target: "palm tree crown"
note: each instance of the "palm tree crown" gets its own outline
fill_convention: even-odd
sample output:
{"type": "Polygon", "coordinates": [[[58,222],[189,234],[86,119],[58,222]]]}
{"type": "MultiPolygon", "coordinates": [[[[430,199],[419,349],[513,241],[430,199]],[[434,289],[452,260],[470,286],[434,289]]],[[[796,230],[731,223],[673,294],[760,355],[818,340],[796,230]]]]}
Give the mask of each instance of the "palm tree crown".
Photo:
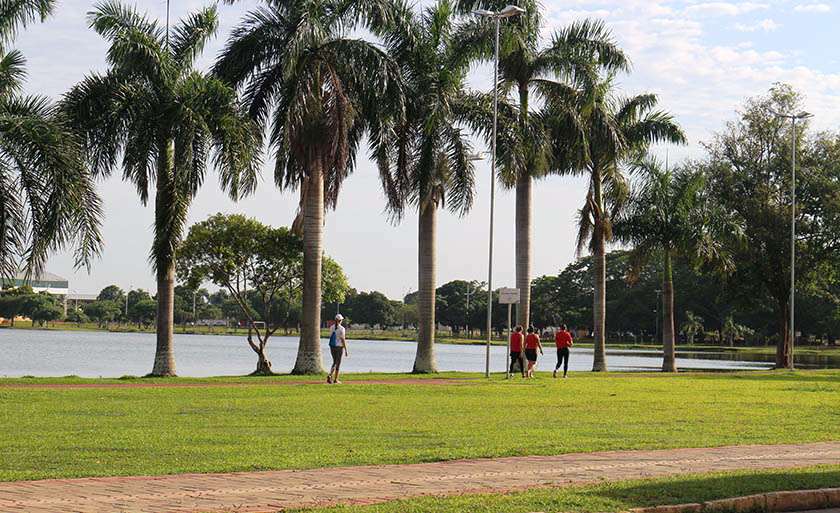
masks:
{"type": "Polygon", "coordinates": [[[662,261],[663,321],[664,371],[676,372],[675,355],[674,294],[673,285],[673,258],[683,256],[698,263],[711,263],[723,270],[730,270],[733,263],[727,251],[727,240],[737,232],[737,226],[729,221],[722,208],[716,205],[706,191],[706,177],[702,173],[681,169],[674,172],[663,168],[654,158],[648,158],[634,164],[632,168],[641,178],[624,211],[616,223],[615,230],[619,239],[634,246],[631,255],[631,279],[635,278],[653,255],[661,256],[662,261]]]}
{"type": "Polygon", "coordinates": [[[114,1],[97,5],[89,15],[89,26],[108,41],[108,71],[104,74],[90,74],[64,98],[64,110],[84,136],[93,170],[98,174],[106,175],[112,172],[121,156],[124,179],[134,184],[143,204],[149,200],[150,186],[156,187],[154,240],[150,258],[158,277],[158,350],[154,374],[174,374],[174,364],[171,358],[172,294],[176,250],[182,238],[189,205],[205,179],[209,159],[218,170],[222,187],[235,199],[254,190],[259,163],[259,133],[239,108],[235,92],[220,80],[192,69],[193,61],[216,31],[218,22],[215,7],[205,8],[186,17],[170,32],[134,9],[114,1]]]}
{"type": "MultiPolygon", "coordinates": [[[[400,3],[387,0],[303,0],[291,1],[267,0],[264,6],[251,11],[234,31],[215,68],[215,73],[237,88],[242,88],[251,118],[268,131],[275,160],[275,182],[282,189],[300,190],[301,208],[293,227],[304,235],[304,305],[300,347],[293,373],[322,373],[319,341],[320,335],[321,269],[324,207],[335,207],[342,183],[352,170],[362,137],[368,131],[377,160],[385,159],[384,140],[393,121],[402,115],[402,91],[398,67],[383,50],[366,41],[348,37],[346,33],[360,25],[379,35],[400,25],[408,15],[409,9],[400,3]]],[[[396,187],[386,180],[386,188],[396,187]]]]}
{"type": "Polygon", "coordinates": [[[19,29],[33,22],[45,19],[52,11],[55,2],[51,0],[24,0],[4,5],[0,23],[0,278],[14,278],[22,257],[27,274],[39,275],[51,251],[74,245],[77,266],[88,265],[101,248],[99,229],[101,206],[92,178],[85,166],[80,144],[60,112],[45,97],[24,95],[20,93],[25,75],[25,59],[19,51],[7,47],[19,29]]]}

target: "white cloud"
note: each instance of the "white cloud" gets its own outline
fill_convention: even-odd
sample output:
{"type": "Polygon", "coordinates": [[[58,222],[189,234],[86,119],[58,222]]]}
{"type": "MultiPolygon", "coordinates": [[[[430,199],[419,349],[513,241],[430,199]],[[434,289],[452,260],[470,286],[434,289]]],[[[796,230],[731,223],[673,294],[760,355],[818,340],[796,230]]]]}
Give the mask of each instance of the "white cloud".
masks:
{"type": "Polygon", "coordinates": [[[736,30],[743,32],[753,32],[758,31],[771,32],[779,29],[782,25],[769,18],[757,22],[748,24],[738,23],[735,26],[736,30]]]}
{"type": "Polygon", "coordinates": [[[769,5],[761,3],[747,2],[734,3],[732,2],[705,2],[688,6],[685,10],[687,13],[711,16],[737,16],[759,10],[767,9],[769,5]]]}
{"type": "Polygon", "coordinates": [[[831,12],[831,6],[827,4],[823,3],[813,3],[811,4],[800,4],[794,7],[794,12],[820,13],[831,12]]]}

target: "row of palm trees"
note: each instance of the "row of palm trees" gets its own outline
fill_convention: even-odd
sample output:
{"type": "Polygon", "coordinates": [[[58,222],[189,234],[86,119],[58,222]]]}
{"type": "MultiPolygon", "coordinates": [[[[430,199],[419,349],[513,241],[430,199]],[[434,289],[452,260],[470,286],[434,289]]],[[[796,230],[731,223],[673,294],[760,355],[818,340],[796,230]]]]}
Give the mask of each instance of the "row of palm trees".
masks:
{"type": "MultiPolygon", "coordinates": [[[[501,9],[506,2],[491,0],[441,0],[419,13],[403,0],[267,0],[249,12],[234,30],[210,73],[194,69],[194,61],[218,27],[217,9],[208,6],[170,27],[161,25],[133,9],[111,0],[96,6],[89,16],[90,27],[108,41],[108,71],[87,76],[44,116],[61,129],[72,150],[60,152],[76,175],[63,174],[58,164],[40,158],[45,177],[24,178],[25,171],[11,151],[8,165],[21,173],[20,186],[29,192],[26,208],[5,200],[0,209],[0,235],[9,238],[5,212],[26,209],[33,220],[30,246],[19,237],[2,245],[2,263],[13,261],[6,248],[27,248],[32,269],[41,264],[47,251],[79,238],[79,261],[85,264],[101,245],[98,234],[99,205],[91,182],[120,168],[145,205],[154,191],[155,233],[150,258],[158,280],[157,350],[152,375],[173,375],[173,307],[176,258],[189,207],[211,164],[218,169],[222,187],[234,200],[254,191],[264,138],[273,159],[276,186],[300,193],[299,213],[293,224],[305,240],[301,337],[293,374],[322,373],[320,348],[321,274],[325,209],[335,207],[344,180],[353,170],[363,141],[378,167],[389,214],[398,221],[409,208],[418,210],[419,333],[414,372],[435,372],[434,337],[436,246],[436,215],[442,207],[463,216],[473,204],[475,177],[471,134],[490,139],[492,95],[467,89],[469,67],[492,56],[492,23],[469,15],[474,9],[501,9]],[[58,195],[67,205],[45,205],[46,192],[25,187],[62,185],[58,195]],[[46,174],[75,177],[85,185],[67,190],[64,182],[45,181],[46,174]],[[370,32],[381,44],[350,36],[360,30],[370,32]]],[[[504,184],[516,189],[516,281],[521,293],[517,319],[529,323],[531,268],[531,182],[551,174],[589,176],[589,191],[580,214],[579,246],[594,251],[596,266],[594,305],[595,370],[605,370],[605,246],[612,237],[612,226],[629,188],[624,165],[643,156],[652,143],[685,141],[682,131],[667,113],[657,110],[657,97],[647,94],[623,99],[615,93],[615,76],[630,69],[629,61],[602,23],[582,20],[554,33],[547,45],[540,45],[542,22],[537,1],[521,0],[527,14],[506,23],[501,37],[499,174],[504,184]]],[[[50,12],[52,0],[21,0],[19,25],[50,12]]]]}

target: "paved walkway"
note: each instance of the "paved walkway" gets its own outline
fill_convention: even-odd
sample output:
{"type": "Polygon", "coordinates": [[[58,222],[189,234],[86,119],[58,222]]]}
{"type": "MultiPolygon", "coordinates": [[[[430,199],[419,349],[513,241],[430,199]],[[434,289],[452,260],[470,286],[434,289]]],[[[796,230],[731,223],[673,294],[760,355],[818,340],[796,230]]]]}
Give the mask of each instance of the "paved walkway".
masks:
{"type": "Polygon", "coordinates": [[[750,469],[769,469],[840,463],[840,441],[798,445],[725,447],[721,448],[610,452],[458,461],[404,465],[353,467],[299,471],[278,471],[220,474],[194,474],[153,477],[95,478],[0,483],[0,512],[54,513],[148,513],[243,512],[275,512],[285,508],[344,503],[369,503],[420,495],[439,495],[510,490],[538,486],[560,486],[610,480],[624,480],[683,474],[750,469]]]}

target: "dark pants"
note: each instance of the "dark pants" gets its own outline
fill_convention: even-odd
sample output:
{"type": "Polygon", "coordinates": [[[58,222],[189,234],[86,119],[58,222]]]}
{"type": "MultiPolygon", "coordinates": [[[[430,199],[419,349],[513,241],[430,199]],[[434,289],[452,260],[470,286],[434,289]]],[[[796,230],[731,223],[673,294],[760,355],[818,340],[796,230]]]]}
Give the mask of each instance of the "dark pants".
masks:
{"type": "Polygon", "coordinates": [[[557,363],[554,371],[558,370],[563,364],[564,376],[568,371],[568,367],[570,355],[570,351],[568,347],[562,348],[557,348],[557,363]]]}
{"type": "Polygon", "coordinates": [[[343,355],[344,347],[338,347],[330,346],[331,355],[333,360],[333,364],[332,366],[334,370],[339,370],[341,363],[343,355]]]}
{"type": "Polygon", "coordinates": [[[512,351],[510,354],[511,361],[510,362],[510,369],[509,371],[511,374],[515,372],[515,366],[518,365],[523,376],[525,373],[525,369],[521,357],[521,352],[516,351],[512,351]]]}

